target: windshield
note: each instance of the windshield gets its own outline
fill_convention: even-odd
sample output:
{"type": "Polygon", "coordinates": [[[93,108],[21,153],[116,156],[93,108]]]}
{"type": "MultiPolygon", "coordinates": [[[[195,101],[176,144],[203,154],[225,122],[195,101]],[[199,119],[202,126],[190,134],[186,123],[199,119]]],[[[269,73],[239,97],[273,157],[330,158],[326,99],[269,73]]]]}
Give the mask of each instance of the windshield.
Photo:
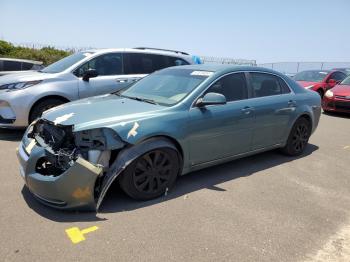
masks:
{"type": "Polygon", "coordinates": [[[151,101],[158,104],[169,106],[176,104],[183,99],[201,83],[214,72],[202,71],[198,71],[190,69],[165,69],[152,74],[142,79],[127,89],[118,94],[122,96],[132,98],[136,98],[151,101]]]}
{"type": "Polygon", "coordinates": [[[40,72],[47,73],[59,73],[65,70],[71,66],[85,58],[90,55],[94,53],[91,52],[78,52],[80,53],[76,53],[64,58],[48,66],[41,70],[40,72]]]}
{"type": "Polygon", "coordinates": [[[343,80],[340,84],[343,85],[350,85],[350,76],[349,76],[343,80]]]}
{"type": "Polygon", "coordinates": [[[327,76],[329,72],[325,71],[321,71],[311,70],[309,71],[304,71],[296,74],[293,79],[296,81],[300,81],[317,82],[322,82],[323,79],[327,76]]]}

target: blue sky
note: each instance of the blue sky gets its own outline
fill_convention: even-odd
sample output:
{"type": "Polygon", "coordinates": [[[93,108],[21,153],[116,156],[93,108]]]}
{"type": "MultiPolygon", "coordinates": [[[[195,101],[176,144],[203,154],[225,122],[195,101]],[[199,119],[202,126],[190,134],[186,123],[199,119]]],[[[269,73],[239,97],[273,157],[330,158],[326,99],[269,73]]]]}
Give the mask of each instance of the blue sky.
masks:
{"type": "Polygon", "coordinates": [[[19,43],[26,42],[41,43],[59,46],[124,47],[147,46],[183,50],[193,54],[236,58],[255,59],[258,63],[267,62],[296,61],[350,61],[350,22],[349,18],[350,0],[334,0],[330,1],[320,0],[244,0],[236,1],[222,0],[210,1],[184,0],[162,1],[158,0],[98,1],[81,0],[37,1],[0,0],[0,39],[19,43]]]}

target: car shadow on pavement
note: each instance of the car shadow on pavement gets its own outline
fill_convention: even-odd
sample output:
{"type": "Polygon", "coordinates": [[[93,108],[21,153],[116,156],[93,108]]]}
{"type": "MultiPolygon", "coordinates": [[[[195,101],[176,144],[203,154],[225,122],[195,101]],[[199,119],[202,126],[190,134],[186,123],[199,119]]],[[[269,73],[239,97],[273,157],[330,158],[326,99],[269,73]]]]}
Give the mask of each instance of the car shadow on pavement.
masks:
{"type": "Polygon", "coordinates": [[[92,212],[82,212],[57,210],[46,206],[37,201],[25,186],[22,188],[22,194],[28,206],[34,211],[43,217],[58,222],[104,221],[108,219],[102,218],[103,214],[130,211],[161,203],[173,199],[184,196],[193,192],[203,189],[208,189],[217,191],[224,194],[226,190],[216,185],[242,177],[253,175],[260,171],[308,156],[318,149],[318,147],[310,143],[303,155],[296,157],[290,157],[283,155],[276,150],[263,153],[233,161],[194,172],[178,178],[177,182],[172,190],[165,196],[149,201],[137,201],[132,199],[123,193],[116,181],[110,188],[102,204],[98,213],[92,212]]]}
{"type": "Polygon", "coordinates": [[[0,128],[0,140],[7,141],[20,141],[22,138],[25,130],[23,129],[12,129],[0,128]]]}
{"type": "Polygon", "coordinates": [[[350,119],[350,115],[349,113],[335,112],[323,112],[324,115],[336,117],[347,119],[350,119]]]}
{"type": "Polygon", "coordinates": [[[114,183],[108,192],[99,210],[100,213],[109,213],[129,211],[153,205],[183,196],[186,198],[186,195],[202,189],[208,189],[217,191],[224,194],[226,190],[216,185],[233,180],[237,178],[250,176],[258,172],[292,161],[308,156],[318,149],[317,145],[309,144],[303,155],[296,157],[289,157],[282,154],[276,150],[267,152],[244,158],[236,160],[223,164],[204,169],[179,177],[173,189],[165,196],[149,201],[136,201],[125,195],[118,187],[118,183],[114,183]]]}

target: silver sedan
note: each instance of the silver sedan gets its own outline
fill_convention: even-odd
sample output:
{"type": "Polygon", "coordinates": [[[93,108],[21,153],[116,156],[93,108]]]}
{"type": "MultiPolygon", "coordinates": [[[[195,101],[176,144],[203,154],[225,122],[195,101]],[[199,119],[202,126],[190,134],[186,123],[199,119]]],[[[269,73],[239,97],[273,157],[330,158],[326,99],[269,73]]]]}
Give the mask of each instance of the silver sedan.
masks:
{"type": "Polygon", "coordinates": [[[90,50],[76,53],[61,60],[37,72],[26,72],[2,76],[0,78],[0,127],[13,127],[18,128],[28,126],[32,121],[41,116],[44,111],[62,104],[78,99],[115,92],[127,86],[150,73],[166,67],[180,65],[186,65],[196,63],[196,59],[185,52],[150,48],[134,48],[132,49],[112,49],[90,50]]]}

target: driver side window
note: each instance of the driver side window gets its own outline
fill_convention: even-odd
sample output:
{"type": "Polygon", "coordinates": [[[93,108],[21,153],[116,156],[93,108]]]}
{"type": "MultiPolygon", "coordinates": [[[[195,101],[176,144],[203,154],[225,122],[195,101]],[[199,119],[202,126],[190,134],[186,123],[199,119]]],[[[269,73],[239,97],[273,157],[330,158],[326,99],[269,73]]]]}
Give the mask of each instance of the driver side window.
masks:
{"type": "Polygon", "coordinates": [[[221,94],[225,96],[227,102],[240,100],[247,99],[248,97],[248,92],[246,83],[246,79],[244,73],[234,73],[223,77],[217,81],[206,91],[204,95],[208,93],[217,93],[221,94]]]}
{"type": "Polygon", "coordinates": [[[74,74],[78,77],[82,77],[85,72],[89,69],[95,69],[97,72],[99,76],[116,75],[118,75],[123,74],[123,70],[122,55],[119,53],[111,53],[109,54],[104,54],[92,59],[84,64],[74,71],[74,74]]]}
{"type": "Polygon", "coordinates": [[[330,77],[329,79],[333,79],[339,82],[345,79],[346,77],[346,75],[340,72],[334,72],[330,77]]]}

